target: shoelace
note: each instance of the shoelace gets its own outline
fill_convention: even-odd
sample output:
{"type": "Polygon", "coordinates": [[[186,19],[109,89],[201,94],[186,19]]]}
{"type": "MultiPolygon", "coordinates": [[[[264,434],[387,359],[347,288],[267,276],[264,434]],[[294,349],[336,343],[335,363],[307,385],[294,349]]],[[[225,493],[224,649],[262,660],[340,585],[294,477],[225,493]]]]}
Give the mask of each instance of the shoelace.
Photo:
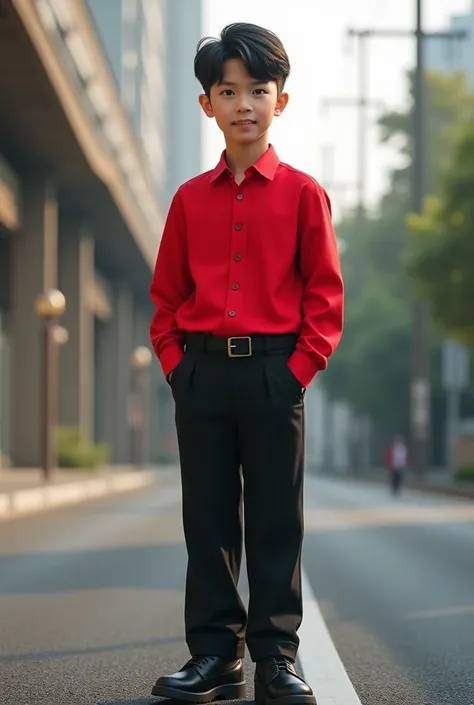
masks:
{"type": "Polygon", "coordinates": [[[198,656],[193,656],[185,665],[183,669],[183,670],[192,667],[196,666],[198,667],[207,665],[212,660],[211,657],[207,656],[202,656],[196,655],[198,656]]]}
{"type": "Polygon", "coordinates": [[[277,667],[278,671],[284,671],[288,672],[293,673],[295,672],[294,665],[290,660],[284,657],[280,657],[282,658],[275,658],[275,663],[277,667]]]}

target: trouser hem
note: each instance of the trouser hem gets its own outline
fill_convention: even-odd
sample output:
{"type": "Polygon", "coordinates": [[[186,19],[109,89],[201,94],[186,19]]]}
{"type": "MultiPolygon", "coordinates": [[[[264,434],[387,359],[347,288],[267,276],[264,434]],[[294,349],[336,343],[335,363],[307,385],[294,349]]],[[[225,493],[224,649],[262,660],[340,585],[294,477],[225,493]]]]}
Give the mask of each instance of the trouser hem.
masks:
{"type": "Polygon", "coordinates": [[[187,644],[192,656],[199,655],[216,656],[224,659],[231,660],[245,657],[245,642],[232,640],[220,640],[214,636],[206,636],[197,636],[187,639],[187,644]]]}
{"type": "Polygon", "coordinates": [[[251,642],[247,644],[252,661],[256,662],[266,658],[283,656],[295,662],[298,649],[298,645],[292,642],[277,642],[269,640],[258,640],[260,641],[251,642]]]}

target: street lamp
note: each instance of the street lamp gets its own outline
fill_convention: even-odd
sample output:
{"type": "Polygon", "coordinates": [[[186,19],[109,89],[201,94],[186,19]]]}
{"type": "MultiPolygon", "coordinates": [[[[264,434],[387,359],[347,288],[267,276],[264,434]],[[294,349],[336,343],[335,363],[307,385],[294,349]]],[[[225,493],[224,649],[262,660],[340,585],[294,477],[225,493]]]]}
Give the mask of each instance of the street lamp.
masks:
{"type": "Polygon", "coordinates": [[[39,296],[35,302],[35,308],[37,315],[44,321],[43,344],[43,363],[44,369],[43,373],[42,418],[43,423],[42,430],[43,475],[45,480],[49,479],[53,468],[57,468],[57,448],[54,436],[58,422],[58,345],[64,344],[67,340],[68,336],[67,330],[61,326],[57,325],[57,321],[64,313],[66,306],[65,296],[58,289],[52,289],[39,296]]]}
{"type": "Polygon", "coordinates": [[[149,369],[152,359],[152,353],[146,346],[139,346],[132,353],[131,360],[134,400],[132,415],[133,443],[133,462],[136,467],[143,467],[146,462],[148,454],[148,433],[147,433],[149,422],[149,369]]]}

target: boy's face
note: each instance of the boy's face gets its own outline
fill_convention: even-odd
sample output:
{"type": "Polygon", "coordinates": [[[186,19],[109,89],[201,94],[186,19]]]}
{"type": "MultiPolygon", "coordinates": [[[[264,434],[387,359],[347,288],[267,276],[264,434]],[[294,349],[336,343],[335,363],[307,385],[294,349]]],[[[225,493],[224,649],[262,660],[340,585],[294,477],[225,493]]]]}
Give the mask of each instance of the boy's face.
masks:
{"type": "Polygon", "coordinates": [[[242,144],[252,143],[260,138],[269,128],[274,117],[282,113],[288,101],[288,96],[285,92],[278,95],[278,90],[276,82],[265,83],[259,82],[249,75],[242,61],[238,59],[230,59],[225,63],[222,82],[211,87],[210,98],[203,94],[199,99],[201,106],[208,117],[216,119],[217,124],[224,134],[226,141],[242,144]]]}

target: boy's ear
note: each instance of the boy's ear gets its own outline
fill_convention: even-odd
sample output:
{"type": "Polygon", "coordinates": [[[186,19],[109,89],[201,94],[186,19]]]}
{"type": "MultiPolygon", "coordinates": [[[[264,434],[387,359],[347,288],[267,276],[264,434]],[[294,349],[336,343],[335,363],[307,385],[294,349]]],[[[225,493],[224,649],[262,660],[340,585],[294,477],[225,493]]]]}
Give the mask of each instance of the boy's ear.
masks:
{"type": "Polygon", "coordinates": [[[288,93],[281,93],[278,98],[274,113],[275,116],[280,116],[286,107],[288,103],[289,99],[289,97],[288,93]]]}
{"type": "Polygon", "coordinates": [[[214,117],[214,113],[210,99],[206,94],[201,94],[199,97],[199,102],[203,110],[207,117],[212,118],[214,117]]]}

